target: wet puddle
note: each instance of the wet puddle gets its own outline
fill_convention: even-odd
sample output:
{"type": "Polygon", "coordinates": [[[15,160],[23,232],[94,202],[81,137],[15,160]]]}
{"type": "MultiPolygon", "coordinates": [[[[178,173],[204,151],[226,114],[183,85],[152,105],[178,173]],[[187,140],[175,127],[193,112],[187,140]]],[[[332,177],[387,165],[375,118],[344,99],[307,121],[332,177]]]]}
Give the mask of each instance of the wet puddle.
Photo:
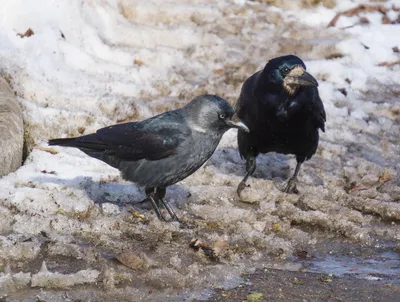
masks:
{"type": "Polygon", "coordinates": [[[399,254],[393,251],[384,251],[373,257],[350,257],[346,255],[337,256],[335,255],[329,255],[322,259],[314,259],[311,261],[304,261],[303,263],[311,265],[307,269],[306,271],[330,274],[341,277],[342,276],[351,275],[368,280],[378,281],[383,280],[389,280],[392,282],[400,283],[400,259],[399,254]]]}

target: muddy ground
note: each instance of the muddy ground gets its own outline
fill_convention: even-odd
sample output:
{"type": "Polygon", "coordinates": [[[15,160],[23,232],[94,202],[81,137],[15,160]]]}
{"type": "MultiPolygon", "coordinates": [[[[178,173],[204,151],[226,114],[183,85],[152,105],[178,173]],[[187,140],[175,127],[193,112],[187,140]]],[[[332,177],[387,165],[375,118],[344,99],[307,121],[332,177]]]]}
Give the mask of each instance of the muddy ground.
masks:
{"type": "Polygon", "coordinates": [[[246,284],[231,290],[216,290],[208,301],[246,301],[265,301],[322,302],[340,302],[349,301],[356,302],[373,301],[377,302],[400,301],[400,284],[381,281],[372,281],[360,279],[351,276],[341,277],[330,277],[325,274],[297,272],[270,269],[272,270],[258,271],[256,273],[243,276],[251,285],[246,284]]]}

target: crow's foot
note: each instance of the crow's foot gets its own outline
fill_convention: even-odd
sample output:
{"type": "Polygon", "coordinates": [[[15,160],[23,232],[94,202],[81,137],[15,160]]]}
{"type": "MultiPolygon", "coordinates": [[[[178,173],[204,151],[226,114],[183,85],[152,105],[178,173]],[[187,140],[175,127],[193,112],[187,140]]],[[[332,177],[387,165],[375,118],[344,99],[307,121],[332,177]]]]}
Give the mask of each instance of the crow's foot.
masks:
{"type": "Polygon", "coordinates": [[[283,191],[284,192],[290,194],[298,194],[299,192],[297,188],[297,182],[298,182],[297,178],[291,178],[288,182],[286,186],[283,191]]]}
{"type": "Polygon", "coordinates": [[[238,186],[237,190],[237,194],[240,198],[241,196],[241,192],[247,187],[249,187],[249,185],[247,185],[245,181],[241,181],[239,185],[238,186]]]}

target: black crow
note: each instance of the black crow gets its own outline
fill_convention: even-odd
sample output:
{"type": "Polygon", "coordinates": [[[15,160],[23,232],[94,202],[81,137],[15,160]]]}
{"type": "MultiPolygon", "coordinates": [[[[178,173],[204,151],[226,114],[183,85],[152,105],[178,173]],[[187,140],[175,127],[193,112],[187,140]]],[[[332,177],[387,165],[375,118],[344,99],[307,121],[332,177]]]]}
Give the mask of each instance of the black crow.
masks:
{"type": "Polygon", "coordinates": [[[147,199],[151,204],[160,220],[165,220],[158,206],[160,202],[166,209],[173,220],[179,220],[173,210],[165,199],[166,187],[181,181],[199,169],[211,156],[219,143],[222,136],[227,130],[233,127],[249,131],[246,125],[239,120],[232,106],[226,100],[214,95],[203,95],[195,98],[183,108],[167,112],[143,121],[120,124],[107,127],[97,130],[96,133],[74,138],[55,139],[49,140],[49,145],[55,145],[78,148],[89,156],[96,158],[120,170],[123,178],[145,187],[147,199]]]}
{"type": "Polygon", "coordinates": [[[275,152],[286,154],[292,154],[296,156],[297,164],[294,174],[290,179],[284,191],[288,193],[297,193],[296,183],[301,164],[312,157],[317,150],[319,139],[318,129],[325,131],[326,116],[323,104],[319,96],[316,79],[305,71],[306,67],[301,59],[293,55],[288,55],[271,59],[266,65],[264,69],[254,74],[245,81],[236,105],[236,110],[239,117],[249,127],[250,133],[238,130],[238,144],[241,157],[246,159],[246,175],[237,188],[238,196],[245,187],[247,179],[256,170],[256,157],[261,153],[275,152]]]}

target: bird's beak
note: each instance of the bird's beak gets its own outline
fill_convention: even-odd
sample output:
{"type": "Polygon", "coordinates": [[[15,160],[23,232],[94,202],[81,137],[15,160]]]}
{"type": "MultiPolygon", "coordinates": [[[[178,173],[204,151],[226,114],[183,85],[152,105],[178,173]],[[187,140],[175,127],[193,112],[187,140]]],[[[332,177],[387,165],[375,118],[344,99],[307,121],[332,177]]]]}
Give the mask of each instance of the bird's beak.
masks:
{"type": "Polygon", "coordinates": [[[241,121],[237,115],[238,114],[234,114],[231,119],[226,119],[225,122],[228,126],[233,128],[237,128],[246,132],[250,132],[249,128],[241,121]]]}
{"type": "Polygon", "coordinates": [[[318,86],[318,83],[314,77],[303,69],[302,67],[296,67],[285,77],[284,81],[286,85],[293,86],[318,86]]]}

